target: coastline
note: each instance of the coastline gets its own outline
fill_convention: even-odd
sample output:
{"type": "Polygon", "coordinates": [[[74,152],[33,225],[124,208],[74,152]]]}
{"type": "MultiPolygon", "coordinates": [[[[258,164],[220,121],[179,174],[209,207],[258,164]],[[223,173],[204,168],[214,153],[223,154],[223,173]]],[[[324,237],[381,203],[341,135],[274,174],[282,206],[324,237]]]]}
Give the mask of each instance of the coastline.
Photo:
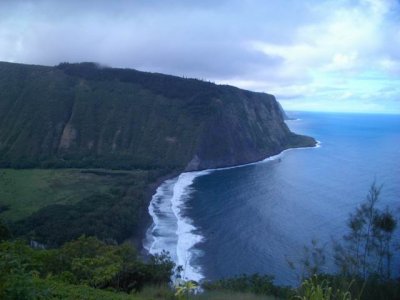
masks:
{"type": "Polygon", "coordinates": [[[160,185],[167,180],[172,179],[178,176],[182,173],[178,171],[173,171],[169,173],[158,178],[153,182],[147,186],[144,193],[145,203],[145,208],[143,212],[143,218],[139,225],[137,230],[137,234],[133,234],[130,240],[136,247],[142,257],[146,258],[149,254],[145,248],[143,247],[143,243],[146,238],[146,234],[148,230],[153,224],[153,220],[148,212],[148,208],[153,197],[160,185]]]}
{"type": "Polygon", "coordinates": [[[176,264],[184,267],[184,274],[185,280],[191,280],[200,281],[205,278],[201,271],[201,267],[191,264],[191,259],[203,254],[201,253],[194,253],[194,246],[205,238],[197,232],[197,228],[193,224],[193,220],[184,215],[186,201],[192,191],[190,187],[197,177],[206,175],[216,171],[221,171],[230,169],[239,168],[262,163],[278,159],[288,151],[296,149],[315,149],[321,147],[321,142],[317,140],[314,146],[287,148],[275,155],[269,156],[261,160],[239,165],[194,171],[170,174],[156,181],[160,185],[152,187],[153,193],[149,202],[147,219],[151,219],[143,235],[142,244],[142,250],[148,255],[158,253],[165,249],[159,245],[172,249],[171,257],[176,264]],[[171,238],[171,230],[170,226],[171,222],[176,222],[176,227],[175,236],[171,238]],[[176,240],[176,250],[171,247],[171,239],[176,240]],[[164,193],[163,189],[169,190],[169,199],[164,193]],[[159,224],[162,222],[166,223],[164,227],[159,224]],[[167,202],[162,203],[163,196],[167,202]],[[153,235],[157,231],[158,236],[153,235]],[[172,220],[173,216],[176,219],[172,220]],[[157,249],[157,243],[159,248],[157,249]]]}

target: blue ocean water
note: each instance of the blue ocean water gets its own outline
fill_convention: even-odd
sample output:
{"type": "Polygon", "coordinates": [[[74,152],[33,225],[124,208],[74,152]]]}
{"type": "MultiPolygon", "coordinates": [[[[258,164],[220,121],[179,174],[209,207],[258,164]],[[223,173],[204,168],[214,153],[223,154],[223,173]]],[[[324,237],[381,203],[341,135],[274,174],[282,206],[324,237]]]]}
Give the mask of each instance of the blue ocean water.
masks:
{"type": "MultiPolygon", "coordinates": [[[[259,273],[273,275],[279,284],[296,284],[298,274],[290,268],[288,261],[296,263],[303,257],[304,246],[309,246],[312,239],[318,240],[320,245],[326,246],[328,272],[334,270],[331,253],[332,239],[339,239],[346,231],[346,221],[349,215],[365,197],[371,184],[374,180],[383,185],[380,201],[381,207],[390,206],[396,215],[400,217],[400,115],[341,114],[321,113],[291,113],[290,116],[299,119],[287,122],[292,131],[312,136],[321,142],[321,146],[317,148],[297,149],[286,151],[274,159],[241,167],[185,174],[192,174],[189,181],[184,177],[171,180],[159,189],[157,201],[153,199],[153,218],[159,226],[148,231],[153,243],[153,253],[165,247],[167,239],[169,250],[180,256],[180,262],[190,266],[192,273],[186,277],[214,279],[249,273],[259,273]],[[178,204],[170,199],[174,189],[180,190],[174,197],[182,197],[178,204]],[[169,203],[174,202],[173,209],[167,212],[159,207],[170,207],[169,203]],[[178,230],[165,230],[176,223],[178,230]]],[[[395,265],[400,266],[400,258],[398,254],[394,259],[395,265]]],[[[400,241],[398,230],[395,238],[400,241]]]]}

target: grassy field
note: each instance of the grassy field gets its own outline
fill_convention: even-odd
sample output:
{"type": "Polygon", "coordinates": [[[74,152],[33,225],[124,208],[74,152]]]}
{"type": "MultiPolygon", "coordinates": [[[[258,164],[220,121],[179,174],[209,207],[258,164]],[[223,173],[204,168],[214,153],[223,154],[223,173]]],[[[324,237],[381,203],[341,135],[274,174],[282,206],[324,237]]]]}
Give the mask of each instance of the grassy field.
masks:
{"type": "Polygon", "coordinates": [[[142,177],[146,175],[141,171],[93,171],[74,169],[25,169],[21,170],[9,169],[0,169],[0,217],[6,221],[16,221],[27,217],[40,209],[52,204],[74,204],[96,192],[105,193],[120,185],[119,175],[123,173],[138,177],[142,177]]]}
{"type": "Polygon", "coordinates": [[[50,280],[45,280],[36,278],[34,281],[36,289],[44,299],[60,299],[83,300],[177,300],[181,299],[196,300],[280,300],[272,296],[261,295],[257,295],[249,293],[243,293],[227,291],[207,291],[194,295],[188,295],[188,297],[180,298],[176,297],[173,290],[167,286],[148,286],[138,293],[127,294],[122,292],[102,290],[93,288],[83,285],[73,285],[50,280]]]}

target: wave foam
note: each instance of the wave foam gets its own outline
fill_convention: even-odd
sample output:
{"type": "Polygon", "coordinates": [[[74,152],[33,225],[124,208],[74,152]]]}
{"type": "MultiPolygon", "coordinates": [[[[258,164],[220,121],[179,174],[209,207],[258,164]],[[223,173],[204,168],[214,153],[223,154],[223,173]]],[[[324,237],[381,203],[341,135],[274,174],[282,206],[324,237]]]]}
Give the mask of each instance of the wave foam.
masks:
{"type": "Polygon", "coordinates": [[[156,254],[160,253],[164,250],[169,252],[173,261],[184,268],[183,275],[183,279],[199,281],[204,278],[200,266],[196,266],[192,261],[202,253],[194,250],[193,247],[205,238],[196,232],[197,228],[193,225],[193,221],[189,217],[185,216],[186,205],[193,190],[191,188],[195,178],[209,173],[211,171],[200,171],[198,172],[191,172],[183,173],[173,179],[165,181],[157,190],[150,203],[149,208],[149,213],[153,219],[153,224],[146,233],[147,237],[144,246],[150,254],[156,254]]]}
{"type": "Polygon", "coordinates": [[[193,190],[191,187],[196,178],[217,171],[243,167],[251,165],[263,163],[281,158],[288,151],[298,149],[314,149],[320,147],[321,142],[317,141],[316,147],[293,148],[287,149],[278,154],[257,162],[230,167],[211,169],[200,171],[183,173],[173,179],[167,180],[159,186],[153,196],[149,206],[149,213],[153,220],[152,226],[148,229],[144,243],[144,248],[152,255],[161,253],[163,250],[168,251],[175,264],[184,268],[183,275],[183,280],[194,280],[198,282],[204,279],[201,267],[194,264],[194,259],[203,254],[198,250],[194,249],[195,245],[204,240],[204,237],[200,234],[190,218],[184,215],[187,208],[187,203],[193,190]]]}

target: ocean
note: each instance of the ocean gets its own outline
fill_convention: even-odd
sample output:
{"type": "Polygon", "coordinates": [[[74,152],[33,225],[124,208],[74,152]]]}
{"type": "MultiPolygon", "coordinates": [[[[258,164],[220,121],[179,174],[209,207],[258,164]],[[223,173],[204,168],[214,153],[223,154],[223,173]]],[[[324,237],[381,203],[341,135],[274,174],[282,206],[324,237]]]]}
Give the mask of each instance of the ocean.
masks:
{"type": "MultiPolygon", "coordinates": [[[[148,231],[144,246],[152,254],[167,250],[176,264],[184,266],[184,278],[195,280],[212,280],[236,275],[257,273],[273,275],[277,284],[288,285],[296,284],[301,273],[300,262],[304,257],[304,246],[309,247],[312,240],[316,240],[319,246],[325,248],[326,258],[325,271],[334,272],[332,241],[339,240],[347,231],[346,222],[350,214],[364,200],[372,183],[383,184],[379,204],[383,210],[387,205],[399,219],[400,215],[400,115],[392,115],[318,113],[294,112],[288,114],[297,120],[286,121],[292,131],[314,137],[320,142],[318,147],[287,150],[278,155],[260,162],[238,167],[187,173],[166,181],[159,187],[150,204],[149,212],[155,222],[148,231]]],[[[398,254],[394,257],[394,272],[399,272],[400,258],[398,254]]],[[[400,234],[398,229],[395,235],[396,242],[400,243],[400,234]]]]}

